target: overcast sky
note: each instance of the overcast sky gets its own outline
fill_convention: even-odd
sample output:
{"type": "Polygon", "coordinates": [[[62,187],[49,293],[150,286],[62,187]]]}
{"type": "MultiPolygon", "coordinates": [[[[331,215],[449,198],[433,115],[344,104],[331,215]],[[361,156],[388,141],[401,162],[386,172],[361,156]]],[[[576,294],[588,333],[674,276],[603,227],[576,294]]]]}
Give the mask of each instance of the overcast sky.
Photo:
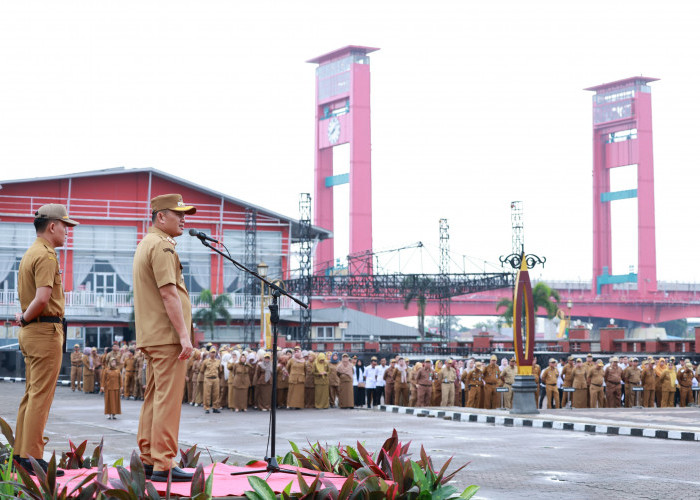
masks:
{"type": "MultiPolygon", "coordinates": [[[[314,67],[304,61],[348,44],[380,47],[371,55],[374,229],[375,250],[393,249],[422,240],[437,260],[439,218],[448,218],[455,271],[477,272],[511,250],[510,201],[524,201],[526,250],[547,257],[546,267],[532,274],[545,279],[590,279],[592,263],[591,94],[582,88],[639,74],[661,79],[652,83],[658,274],[659,280],[700,281],[695,257],[700,243],[696,211],[700,173],[695,150],[700,134],[697,86],[700,75],[700,32],[695,2],[597,1],[577,2],[315,1],[48,1],[0,2],[0,179],[25,178],[123,166],[130,168],[153,167],[297,218],[299,192],[313,192],[314,132],[314,67]]],[[[622,205],[615,212],[615,273],[636,265],[635,212],[622,205]]],[[[425,257],[424,272],[437,272],[437,264],[425,257]]]]}

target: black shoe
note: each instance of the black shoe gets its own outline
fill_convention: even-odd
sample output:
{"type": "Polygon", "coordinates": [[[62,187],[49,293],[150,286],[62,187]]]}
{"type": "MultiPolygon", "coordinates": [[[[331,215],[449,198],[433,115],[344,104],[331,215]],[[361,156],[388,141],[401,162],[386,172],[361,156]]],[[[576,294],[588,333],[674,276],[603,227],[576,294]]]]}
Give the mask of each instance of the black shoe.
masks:
{"type": "MultiPolygon", "coordinates": [[[[171,468],[171,482],[191,482],[193,475],[194,474],[186,472],[178,467],[171,468]]],[[[168,471],[153,471],[151,475],[150,480],[154,482],[168,482],[168,471]]]]}
{"type": "MultiPolygon", "coordinates": [[[[30,461],[28,458],[20,458],[19,464],[31,475],[35,475],[34,470],[30,461]]],[[[35,460],[41,468],[47,473],[48,468],[48,464],[44,459],[35,460]]],[[[65,472],[57,468],[56,471],[56,477],[64,476],[65,472]]]]}
{"type": "Polygon", "coordinates": [[[204,410],[206,411],[203,413],[208,414],[211,412],[209,410],[204,410]]]}
{"type": "Polygon", "coordinates": [[[217,409],[213,409],[213,413],[221,413],[221,411],[217,409]]]}
{"type": "Polygon", "coordinates": [[[146,479],[150,479],[151,476],[153,472],[153,465],[145,464],[143,464],[144,470],[145,475],[146,479]]]}

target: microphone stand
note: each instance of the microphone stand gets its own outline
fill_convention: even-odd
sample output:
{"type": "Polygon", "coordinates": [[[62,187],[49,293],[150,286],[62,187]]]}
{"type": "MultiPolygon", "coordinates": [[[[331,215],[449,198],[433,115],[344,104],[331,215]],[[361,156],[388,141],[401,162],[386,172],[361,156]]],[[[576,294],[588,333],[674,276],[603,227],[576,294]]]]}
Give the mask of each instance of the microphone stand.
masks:
{"type": "Polygon", "coordinates": [[[289,298],[303,308],[309,308],[307,304],[294,297],[285,290],[241,264],[228,255],[213,247],[202,237],[194,235],[199,238],[202,244],[231,262],[238,268],[255,277],[263,283],[268,285],[272,291],[272,303],[268,306],[270,313],[270,321],[272,325],[272,364],[273,368],[272,379],[271,410],[270,417],[271,421],[270,428],[270,456],[263,459],[267,464],[266,469],[250,470],[230,473],[234,475],[245,475],[265,472],[269,473],[266,479],[273,473],[280,472],[292,474],[299,474],[316,478],[319,474],[281,468],[278,464],[275,451],[276,431],[277,389],[277,349],[279,314],[278,298],[283,295],[289,298]]]}

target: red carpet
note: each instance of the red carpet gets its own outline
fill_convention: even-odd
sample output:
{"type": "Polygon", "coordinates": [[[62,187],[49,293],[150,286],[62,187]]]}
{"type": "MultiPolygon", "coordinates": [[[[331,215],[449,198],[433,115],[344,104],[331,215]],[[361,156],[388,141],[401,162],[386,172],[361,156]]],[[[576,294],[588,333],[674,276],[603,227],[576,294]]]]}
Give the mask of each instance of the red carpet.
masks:
{"type": "MultiPolygon", "coordinates": [[[[254,475],[264,479],[268,473],[262,473],[231,476],[230,473],[254,469],[261,469],[267,466],[265,462],[259,462],[249,467],[237,467],[219,463],[215,465],[212,492],[212,496],[216,497],[231,496],[242,496],[246,490],[253,490],[247,478],[254,475]]],[[[291,493],[300,491],[296,474],[284,473],[274,473],[267,480],[267,484],[277,493],[279,493],[292,481],[291,493]]],[[[95,469],[75,469],[73,470],[65,470],[65,476],[57,478],[57,485],[61,488],[66,484],[71,491],[71,485],[76,485],[88,474],[97,470],[95,469]]],[[[191,483],[171,483],[171,495],[190,496],[191,483]]],[[[332,474],[324,473],[324,482],[332,483],[339,491],[346,478],[332,474]]],[[[153,483],[159,493],[165,494],[167,483],[153,483]]],[[[115,468],[109,468],[109,478],[118,480],[119,476],[115,468]]],[[[213,465],[204,466],[205,480],[210,475],[213,465]]],[[[315,473],[317,472],[290,466],[285,466],[283,468],[315,473]]],[[[304,476],[305,481],[309,484],[314,481],[314,477],[304,476]]],[[[193,473],[195,469],[184,469],[193,473]]]]}

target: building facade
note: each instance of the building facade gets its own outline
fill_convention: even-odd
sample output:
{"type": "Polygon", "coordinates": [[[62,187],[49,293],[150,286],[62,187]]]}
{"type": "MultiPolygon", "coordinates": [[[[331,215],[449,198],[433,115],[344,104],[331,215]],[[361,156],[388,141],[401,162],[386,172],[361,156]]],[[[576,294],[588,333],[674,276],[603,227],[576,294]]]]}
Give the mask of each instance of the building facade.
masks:
{"type": "MultiPolygon", "coordinates": [[[[160,194],[181,193],[185,202],[197,206],[197,213],[187,217],[186,228],[203,232],[222,242],[235,260],[241,263],[267,263],[269,279],[287,279],[290,274],[290,255],[299,233],[299,221],[155,169],[130,169],[119,168],[46,178],[0,181],[0,319],[4,320],[4,328],[0,329],[0,346],[16,344],[18,329],[11,324],[15,313],[20,310],[17,292],[17,273],[22,255],[34,240],[33,214],[42,204],[61,203],[67,206],[70,216],[82,224],[70,230],[66,246],[58,250],[66,297],[66,315],[69,320],[68,349],[75,343],[102,348],[116,341],[133,340],[132,315],[132,265],[134,250],[151,225],[150,199],[160,194]],[[249,227],[252,216],[254,231],[249,227]]],[[[212,331],[198,325],[201,340],[221,342],[242,342],[246,307],[257,313],[255,321],[260,321],[260,287],[253,300],[246,300],[244,273],[186,233],[177,239],[177,250],[183,266],[183,273],[195,310],[201,307],[199,293],[208,289],[216,296],[227,292],[231,299],[231,323],[218,325],[212,331]]],[[[286,330],[293,331],[298,319],[298,308],[283,297],[280,302],[282,322],[286,322],[286,330]]],[[[312,226],[311,237],[319,241],[330,237],[330,232],[312,226]]]]}

